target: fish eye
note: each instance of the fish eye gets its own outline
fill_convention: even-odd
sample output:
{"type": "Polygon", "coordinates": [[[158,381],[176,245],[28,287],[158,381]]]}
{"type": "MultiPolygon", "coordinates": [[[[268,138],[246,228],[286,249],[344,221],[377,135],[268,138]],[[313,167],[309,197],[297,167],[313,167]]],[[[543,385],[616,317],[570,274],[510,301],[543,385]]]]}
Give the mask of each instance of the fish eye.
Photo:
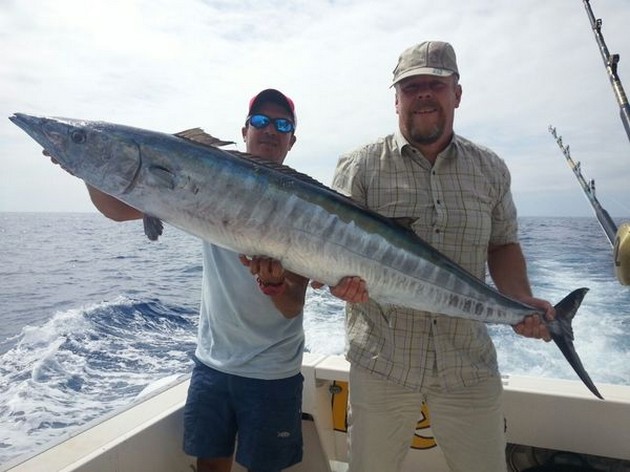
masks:
{"type": "Polygon", "coordinates": [[[70,137],[74,143],[81,144],[85,142],[86,140],[86,133],[82,130],[73,130],[70,135],[70,137]]]}

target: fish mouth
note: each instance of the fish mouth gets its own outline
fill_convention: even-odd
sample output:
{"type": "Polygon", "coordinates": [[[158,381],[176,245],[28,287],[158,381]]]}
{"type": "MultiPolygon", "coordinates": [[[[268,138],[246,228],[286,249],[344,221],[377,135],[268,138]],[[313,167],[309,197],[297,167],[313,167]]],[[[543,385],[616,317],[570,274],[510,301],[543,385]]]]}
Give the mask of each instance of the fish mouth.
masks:
{"type": "Polygon", "coordinates": [[[34,118],[34,117],[31,116],[26,114],[20,113],[14,113],[13,115],[9,117],[9,120],[21,127],[24,122],[34,118]]]}
{"type": "Polygon", "coordinates": [[[110,195],[118,195],[127,192],[134,183],[141,166],[141,152],[136,142],[123,139],[108,140],[100,137],[98,131],[88,139],[88,132],[96,127],[85,127],[91,122],[59,117],[37,117],[22,113],[15,113],[9,119],[43,147],[47,154],[66,171],[79,178],[91,178],[91,185],[110,195]],[[91,148],[96,149],[94,157],[86,156],[91,148]]]}
{"type": "Polygon", "coordinates": [[[15,113],[9,117],[9,120],[19,127],[40,144],[45,147],[45,143],[48,141],[43,133],[40,131],[44,122],[44,118],[34,116],[22,113],[15,113]]]}
{"type": "Polygon", "coordinates": [[[59,155],[59,150],[63,147],[62,144],[65,136],[57,129],[53,125],[57,120],[53,118],[39,117],[21,113],[16,113],[12,116],[8,118],[24,131],[33,139],[45,149],[59,155]]]}
{"type": "Polygon", "coordinates": [[[63,148],[63,143],[65,135],[52,125],[57,121],[53,118],[39,117],[21,113],[15,113],[8,119],[20,128],[39,144],[41,145],[43,149],[51,153],[50,155],[59,163],[63,164],[62,153],[60,152],[63,148]]]}
{"type": "Polygon", "coordinates": [[[26,131],[33,128],[33,127],[41,124],[42,118],[22,113],[15,113],[8,119],[21,128],[26,131]]]}

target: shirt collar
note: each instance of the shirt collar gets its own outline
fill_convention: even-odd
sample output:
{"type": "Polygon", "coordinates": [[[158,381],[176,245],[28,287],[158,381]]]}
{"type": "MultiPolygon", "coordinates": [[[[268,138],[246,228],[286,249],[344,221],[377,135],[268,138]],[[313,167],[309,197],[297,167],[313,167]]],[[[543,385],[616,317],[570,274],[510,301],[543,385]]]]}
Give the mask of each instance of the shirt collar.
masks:
{"type": "MultiPolygon", "coordinates": [[[[402,154],[406,147],[409,147],[409,152],[413,152],[412,150],[422,155],[421,151],[413,147],[403,135],[399,129],[395,129],[394,136],[395,142],[401,154],[402,154]]],[[[447,159],[456,157],[457,153],[456,153],[458,137],[454,132],[449,143],[444,150],[439,153],[438,158],[447,159]]]]}

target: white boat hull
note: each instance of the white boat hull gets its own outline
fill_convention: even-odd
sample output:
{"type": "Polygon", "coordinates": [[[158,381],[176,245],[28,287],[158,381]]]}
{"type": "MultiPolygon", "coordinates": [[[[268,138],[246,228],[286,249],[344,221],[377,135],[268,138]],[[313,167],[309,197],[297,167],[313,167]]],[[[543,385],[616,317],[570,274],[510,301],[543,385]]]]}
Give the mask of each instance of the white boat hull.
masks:
{"type": "MultiPolygon", "coordinates": [[[[118,471],[189,472],[194,469],[195,459],[184,454],[181,448],[182,436],[182,412],[189,380],[183,378],[124,409],[108,416],[32,456],[1,466],[0,470],[9,472],[107,472],[118,471]]],[[[507,440],[512,444],[579,453],[619,461],[630,461],[630,386],[598,385],[606,401],[596,399],[577,381],[514,376],[505,379],[504,407],[508,425],[507,440]]],[[[347,458],[345,424],[345,389],[348,378],[348,364],[342,357],[313,355],[306,353],[303,365],[303,374],[305,378],[303,406],[305,417],[303,424],[305,447],[303,462],[287,470],[293,472],[341,472],[347,470],[347,458]]],[[[433,440],[427,420],[421,422],[404,467],[405,472],[428,470],[435,472],[449,472],[440,450],[433,440]]],[[[242,467],[235,465],[232,471],[245,472],[242,467]]]]}

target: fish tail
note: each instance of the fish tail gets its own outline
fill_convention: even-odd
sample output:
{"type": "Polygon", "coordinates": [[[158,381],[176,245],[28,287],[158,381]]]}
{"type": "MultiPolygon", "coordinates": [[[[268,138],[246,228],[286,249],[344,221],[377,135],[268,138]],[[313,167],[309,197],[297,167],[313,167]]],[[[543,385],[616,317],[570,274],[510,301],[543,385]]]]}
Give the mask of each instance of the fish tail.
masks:
{"type": "Polygon", "coordinates": [[[574,338],[572,326],[572,321],[589,288],[580,288],[572,292],[568,295],[555,306],[556,314],[555,320],[549,323],[549,330],[552,338],[574,370],[590,391],[596,396],[601,399],[603,398],[587,373],[574,347],[573,342],[574,338]]]}

